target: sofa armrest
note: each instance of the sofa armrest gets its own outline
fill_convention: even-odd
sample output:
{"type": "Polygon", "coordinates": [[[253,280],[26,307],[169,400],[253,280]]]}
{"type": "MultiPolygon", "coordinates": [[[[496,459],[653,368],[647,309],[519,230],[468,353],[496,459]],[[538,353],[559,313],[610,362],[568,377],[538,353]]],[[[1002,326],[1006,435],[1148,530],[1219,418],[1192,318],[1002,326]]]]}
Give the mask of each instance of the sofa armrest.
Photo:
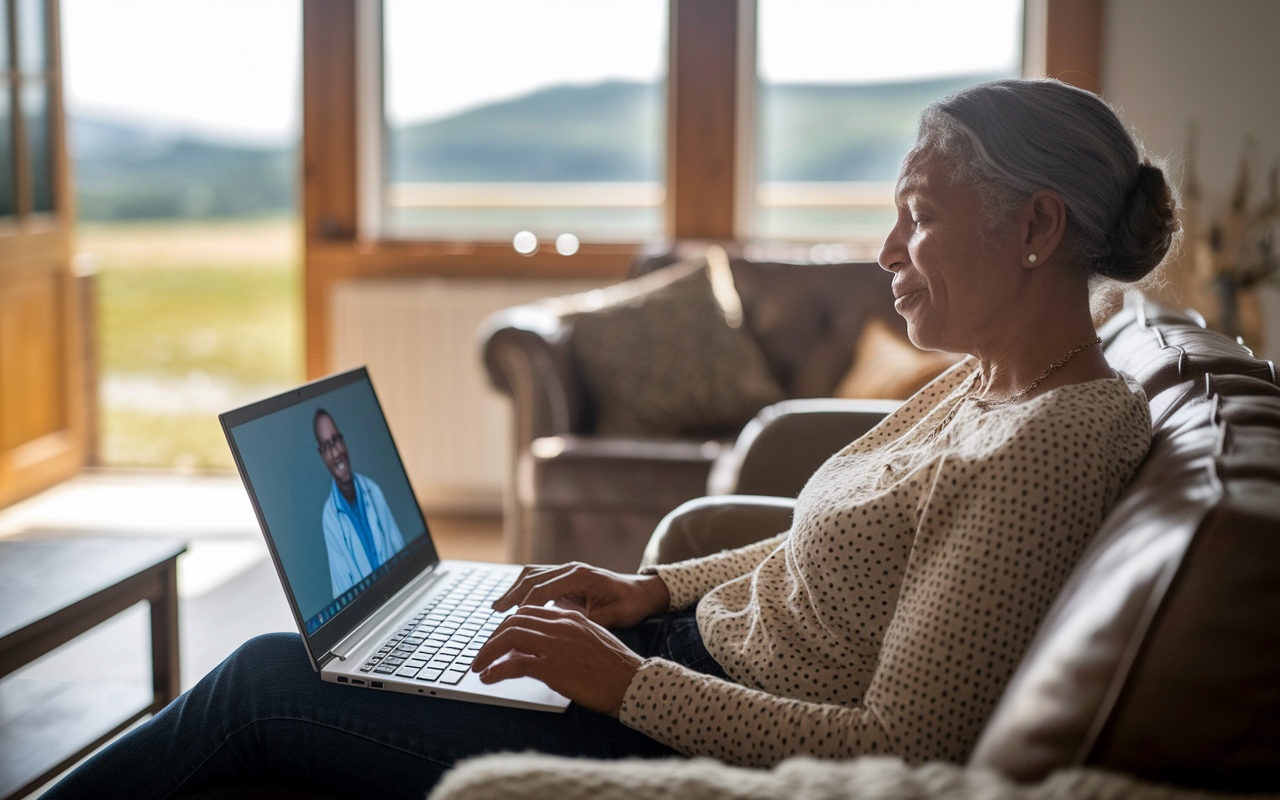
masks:
{"type": "Polygon", "coordinates": [[[516,494],[521,507],[548,510],[654,510],[663,515],[687,500],[700,496],[710,467],[723,446],[715,441],[697,442],[566,435],[538,438],[518,457],[516,494]]]}
{"type": "Polygon", "coordinates": [[[564,324],[558,314],[540,302],[502,309],[486,318],[477,331],[482,357],[491,385],[498,391],[512,397],[513,403],[517,452],[524,450],[534,438],[582,431],[587,406],[584,390],[574,368],[570,346],[571,327],[564,324]]]}
{"type": "Polygon", "coordinates": [[[538,438],[518,456],[512,516],[521,523],[511,540],[514,563],[559,563],[576,560],[624,572],[634,572],[652,532],[665,515],[684,502],[703,495],[711,465],[723,446],[717,441],[650,440],[566,435],[538,438]]]}
{"type": "Polygon", "coordinates": [[[787,498],[760,496],[731,495],[715,497],[703,497],[686,502],[664,517],[652,534],[641,561],[641,567],[675,562],[744,546],[782,533],[790,528],[795,501],[787,498]]]}
{"type": "Polygon", "coordinates": [[[825,398],[788,400],[765,407],[741,432],[734,447],[719,457],[708,479],[708,495],[740,494],[795,498],[807,480],[830,456],[861,436],[902,404],[897,400],[856,400],[825,398]]]}

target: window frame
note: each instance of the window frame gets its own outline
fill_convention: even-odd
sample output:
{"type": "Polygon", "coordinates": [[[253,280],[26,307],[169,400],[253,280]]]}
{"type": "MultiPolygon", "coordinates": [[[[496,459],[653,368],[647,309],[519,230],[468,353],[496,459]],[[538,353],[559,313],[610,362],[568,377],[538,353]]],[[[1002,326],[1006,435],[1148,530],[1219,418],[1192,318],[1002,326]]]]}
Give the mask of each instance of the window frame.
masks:
{"type": "Polygon", "coordinates": [[[65,153],[60,40],[54,33],[60,22],[60,5],[53,1],[41,4],[45,14],[44,27],[45,64],[37,74],[19,64],[21,44],[18,26],[19,0],[9,0],[0,10],[6,13],[8,63],[0,64],[9,90],[11,135],[13,144],[14,214],[0,219],[0,258],[11,248],[18,247],[25,251],[33,244],[37,249],[55,239],[58,231],[72,220],[73,195],[69,190],[69,171],[65,153]],[[33,178],[31,172],[29,132],[26,116],[26,106],[21,97],[24,87],[32,83],[45,85],[46,105],[52,210],[40,211],[33,210],[34,198],[33,178]],[[20,235],[24,238],[35,234],[36,239],[19,245],[5,240],[20,235]]]}
{"type": "MultiPolygon", "coordinates": [[[[546,246],[530,257],[515,253],[509,242],[378,239],[367,232],[379,230],[378,203],[361,201],[383,188],[382,140],[381,0],[307,0],[303,4],[303,81],[302,194],[307,374],[314,379],[329,372],[329,304],[335,282],[363,277],[568,278],[622,279],[646,242],[584,243],[575,256],[565,258],[546,246]]],[[[755,0],[670,0],[665,220],[667,240],[735,240],[748,228],[754,191],[755,0]]],[[[1052,75],[1092,91],[1099,90],[1103,0],[1024,0],[1024,75],[1052,75]]]]}

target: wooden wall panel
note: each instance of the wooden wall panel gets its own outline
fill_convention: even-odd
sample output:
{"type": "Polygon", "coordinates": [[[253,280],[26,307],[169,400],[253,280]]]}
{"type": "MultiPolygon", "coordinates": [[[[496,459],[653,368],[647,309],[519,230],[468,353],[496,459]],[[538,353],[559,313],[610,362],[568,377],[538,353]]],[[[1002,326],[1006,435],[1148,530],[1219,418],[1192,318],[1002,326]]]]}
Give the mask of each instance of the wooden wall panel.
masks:
{"type": "Polygon", "coordinates": [[[66,387],[61,305],[60,276],[55,273],[45,273],[0,287],[0,449],[8,451],[66,427],[65,399],[66,387]]]}
{"type": "Polygon", "coordinates": [[[78,338],[80,331],[74,285],[62,260],[56,259],[4,265],[0,272],[0,507],[76,474],[82,464],[84,449],[83,413],[85,388],[80,370],[78,338]]]}

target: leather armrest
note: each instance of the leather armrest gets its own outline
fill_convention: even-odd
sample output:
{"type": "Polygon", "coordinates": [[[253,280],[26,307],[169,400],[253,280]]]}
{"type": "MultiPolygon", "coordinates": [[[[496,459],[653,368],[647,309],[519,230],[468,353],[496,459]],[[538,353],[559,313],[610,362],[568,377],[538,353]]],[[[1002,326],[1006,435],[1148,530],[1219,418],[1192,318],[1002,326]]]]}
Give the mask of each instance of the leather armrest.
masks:
{"type": "Polygon", "coordinates": [[[570,345],[571,327],[563,323],[559,314],[540,302],[502,309],[486,318],[477,331],[482,357],[491,385],[497,390],[513,398],[518,452],[537,437],[582,431],[587,404],[584,391],[573,364],[570,345]]]}
{"type": "Polygon", "coordinates": [[[710,466],[721,450],[721,443],[615,438],[564,435],[536,439],[518,461],[516,489],[519,506],[530,509],[576,511],[647,510],[662,514],[683,502],[702,494],[710,466]]]}
{"type": "Polygon", "coordinates": [[[867,432],[882,419],[901,405],[899,401],[824,398],[788,400],[765,407],[741,432],[734,447],[717,459],[708,481],[708,495],[740,494],[795,498],[807,480],[830,456],[867,432]]]}
{"type": "Polygon", "coordinates": [[[795,500],[777,497],[730,495],[715,497],[703,497],[686,502],[664,517],[652,534],[641,561],[641,567],[676,562],[748,545],[789,530],[795,505],[795,500]]]}

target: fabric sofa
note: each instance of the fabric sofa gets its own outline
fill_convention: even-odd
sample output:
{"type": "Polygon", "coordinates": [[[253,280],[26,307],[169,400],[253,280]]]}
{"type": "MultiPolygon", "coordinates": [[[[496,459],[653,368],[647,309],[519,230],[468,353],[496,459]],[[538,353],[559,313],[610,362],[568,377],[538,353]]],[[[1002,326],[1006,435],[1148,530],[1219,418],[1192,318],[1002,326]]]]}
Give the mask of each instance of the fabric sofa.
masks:
{"type": "MultiPolygon", "coordinates": [[[[917,768],[882,759],[860,759],[841,765],[788,762],[764,774],[700,762],[616,765],[532,756],[482,759],[459,767],[437,794],[452,799],[504,796],[504,787],[521,786],[525,797],[594,797],[1030,797],[1177,796],[1142,781],[1217,791],[1280,792],[1280,390],[1273,365],[1187,316],[1138,301],[1099,329],[1111,364],[1140,380],[1150,401],[1155,436],[1148,457],[1082,558],[1037,633],[963,770],[943,764],[917,768]],[[900,795],[882,792],[889,785],[907,786],[900,795]]],[[[793,501],[784,497],[725,496],[691,500],[663,520],[647,546],[645,562],[669,562],[748,543],[788,528],[793,501]]],[[[846,443],[846,430],[834,424],[840,401],[793,401],[765,411],[734,448],[741,471],[758,485],[790,490],[796,469],[807,475],[818,463],[804,463],[788,446],[801,439],[814,462],[846,443]]],[[[847,413],[864,419],[876,411],[850,402],[847,413]]]]}
{"type": "MultiPolygon", "coordinates": [[[[732,480],[707,483],[718,458],[729,450],[739,427],[694,431],[681,435],[600,435],[596,404],[575,354],[575,338],[582,336],[555,298],[498,311],[479,330],[483,360],[492,386],[513,399],[513,477],[503,516],[509,557],[515,563],[556,563],[577,559],[613,569],[633,570],[654,527],[668,512],[689,499],[733,490],[732,480]]],[[[852,364],[860,332],[871,319],[905,336],[905,324],[892,308],[891,275],[870,262],[812,263],[778,260],[776,252],[754,258],[739,247],[726,245],[745,324],[785,398],[829,397],[852,364]]],[[[632,278],[647,275],[700,248],[691,242],[679,250],[638,259],[632,278]]]]}

